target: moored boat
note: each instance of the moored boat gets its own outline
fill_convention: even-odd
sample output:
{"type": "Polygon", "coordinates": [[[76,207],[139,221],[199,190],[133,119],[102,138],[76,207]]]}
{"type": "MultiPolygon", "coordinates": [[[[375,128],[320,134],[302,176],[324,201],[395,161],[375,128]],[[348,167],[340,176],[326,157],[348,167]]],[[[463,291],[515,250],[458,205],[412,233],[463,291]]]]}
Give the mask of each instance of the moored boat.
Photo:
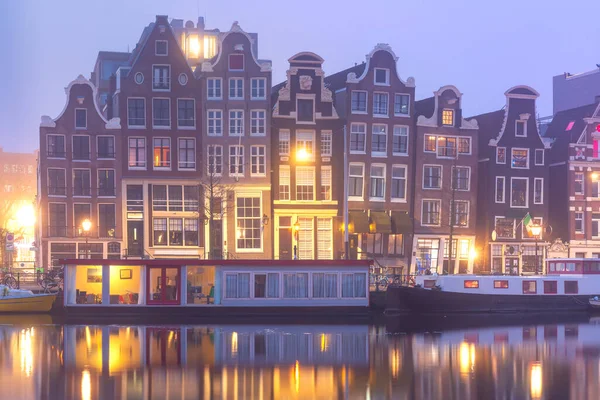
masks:
{"type": "Polygon", "coordinates": [[[386,307],[387,312],[442,313],[546,312],[600,310],[600,301],[596,300],[600,292],[600,259],[551,259],[547,261],[547,274],[522,276],[487,275],[421,275],[416,277],[414,287],[401,286],[389,287],[387,292],[386,307]]]}
{"type": "Polygon", "coordinates": [[[56,298],[56,294],[35,294],[29,290],[10,289],[9,287],[0,284],[0,313],[42,313],[50,311],[56,298]]]}

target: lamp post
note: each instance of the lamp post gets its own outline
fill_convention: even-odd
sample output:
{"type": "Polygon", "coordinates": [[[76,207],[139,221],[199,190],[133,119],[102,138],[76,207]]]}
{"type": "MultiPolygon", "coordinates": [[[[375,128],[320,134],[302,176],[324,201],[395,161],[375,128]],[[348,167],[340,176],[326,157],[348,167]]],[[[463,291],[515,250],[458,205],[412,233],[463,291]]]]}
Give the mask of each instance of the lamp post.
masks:
{"type": "Polygon", "coordinates": [[[536,225],[531,226],[531,231],[534,236],[535,240],[535,256],[536,274],[540,274],[540,266],[538,260],[538,242],[540,234],[541,234],[542,226],[538,224],[534,224],[536,225]]]}
{"type": "Polygon", "coordinates": [[[300,227],[299,220],[297,220],[294,224],[293,226],[295,239],[296,240],[296,244],[293,249],[294,251],[294,259],[296,260],[298,259],[297,248],[298,241],[299,237],[299,233],[300,227]]]}
{"type": "Polygon", "coordinates": [[[90,258],[89,255],[89,251],[88,238],[89,232],[92,226],[92,224],[90,220],[86,218],[82,223],[82,228],[84,232],[85,236],[86,251],[85,256],[86,254],[86,259],[90,258]]]}

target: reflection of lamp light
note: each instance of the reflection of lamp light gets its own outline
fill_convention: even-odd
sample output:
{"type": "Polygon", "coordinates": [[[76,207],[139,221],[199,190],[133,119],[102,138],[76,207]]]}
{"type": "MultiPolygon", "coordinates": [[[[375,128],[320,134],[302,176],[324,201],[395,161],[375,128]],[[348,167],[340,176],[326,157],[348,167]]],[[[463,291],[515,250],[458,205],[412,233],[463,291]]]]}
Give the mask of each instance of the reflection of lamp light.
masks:
{"type": "Polygon", "coordinates": [[[540,362],[536,362],[530,365],[530,393],[532,399],[540,399],[542,394],[543,381],[542,376],[542,367],[540,362]]]}
{"type": "Polygon", "coordinates": [[[82,373],[81,388],[81,397],[83,400],[87,400],[91,399],[91,376],[89,371],[85,369],[82,373]]]}

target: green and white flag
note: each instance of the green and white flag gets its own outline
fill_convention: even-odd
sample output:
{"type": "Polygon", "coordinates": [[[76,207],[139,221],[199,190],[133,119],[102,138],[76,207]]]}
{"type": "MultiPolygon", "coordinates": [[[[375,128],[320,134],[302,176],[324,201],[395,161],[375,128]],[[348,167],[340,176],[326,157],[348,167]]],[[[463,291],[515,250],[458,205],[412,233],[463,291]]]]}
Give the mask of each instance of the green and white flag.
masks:
{"type": "Polygon", "coordinates": [[[528,231],[530,231],[532,224],[533,226],[533,222],[532,218],[528,212],[523,219],[522,222],[523,224],[527,230],[528,231]]]}

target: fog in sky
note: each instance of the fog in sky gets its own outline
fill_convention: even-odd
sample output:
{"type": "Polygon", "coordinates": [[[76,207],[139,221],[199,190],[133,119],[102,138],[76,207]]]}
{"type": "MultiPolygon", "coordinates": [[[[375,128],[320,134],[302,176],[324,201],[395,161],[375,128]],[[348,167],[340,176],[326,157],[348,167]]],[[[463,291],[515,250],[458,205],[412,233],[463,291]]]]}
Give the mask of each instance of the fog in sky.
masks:
{"type": "Polygon", "coordinates": [[[446,84],[454,84],[463,94],[464,115],[468,116],[498,109],[504,105],[504,90],[518,84],[530,85],[541,93],[537,112],[543,117],[552,113],[552,77],[563,72],[577,73],[592,70],[600,60],[599,31],[600,0],[549,1],[545,0],[515,0],[497,1],[475,0],[385,0],[371,1],[305,0],[296,2],[276,0],[223,0],[210,2],[194,0],[0,0],[0,12],[3,17],[0,32],[4,40],[0,41],[2,92],[0,99],[0,146],[9,151],[32,151],[38,147],[40,115],[57,116],[63,108],[65,100],[64,87],[81,73],[89,79],[98,50],[126,51],[134,47],[144,27],[155,20],[155,15],[164,14],[172,18],[196,21],[199,15],[205,17],[207,28],[229,29],[233,21],[238,20],[243,30],[259,33],[259,58],[273,60],[273,83],[284,80],[288,58],[299,51],[313,51],[325,59],[324,69],[328,75],[362,61],[376,43],[389,43],[399,57],[398,66],[402,78],[416,77],[417,99],[430,96],[433,91],[446,84]]]}

